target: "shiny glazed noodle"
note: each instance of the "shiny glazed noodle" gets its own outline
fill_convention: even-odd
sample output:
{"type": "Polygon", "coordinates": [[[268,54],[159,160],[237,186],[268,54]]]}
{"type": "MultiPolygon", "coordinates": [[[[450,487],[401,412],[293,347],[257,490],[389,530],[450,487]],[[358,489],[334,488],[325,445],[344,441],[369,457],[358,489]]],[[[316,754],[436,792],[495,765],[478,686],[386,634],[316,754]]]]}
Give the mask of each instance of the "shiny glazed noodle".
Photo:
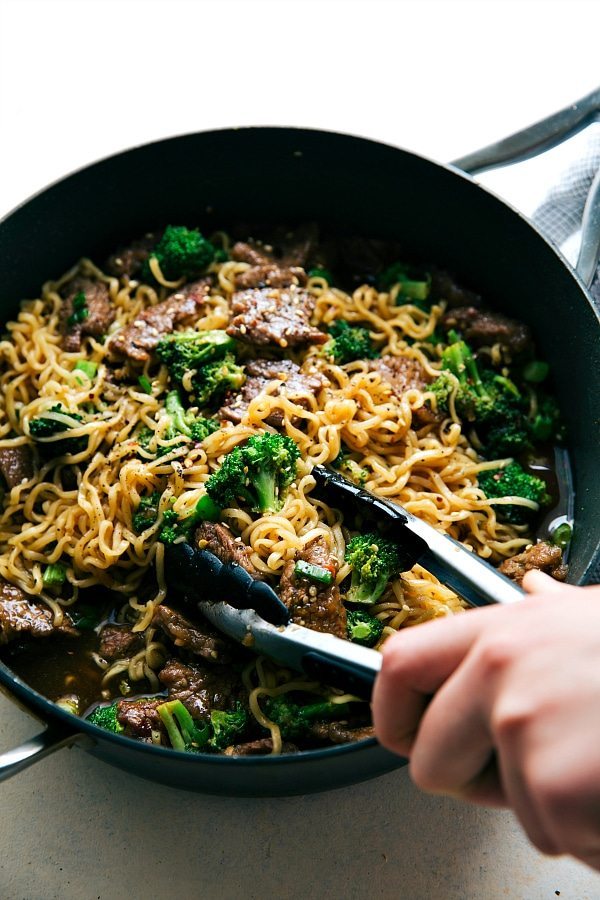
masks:
{"type": "MultiPolygon", "coordinates": [[[[260,428],[275,407],[283,412],[283,430],[298,444],[304,461],[280,513],[254,518],[241,509],[225,509],[222,517],[252,550],[252,563],[262,572],[278,577],[287,561],[316,536],[323,535],[340,560],[339,583],[350,573],[344,560],[345,536],[340,513],[312,497],[312,464],[331,462],[344,444],[370,475],[365,487],[406,507],[409,511],[493,561],[512,556],[530,542],[525,528],[497,522],[494,506],[477,486],[477,473],[499,462],[480,462],[455,416],[423,426],[415,422],[413,412],[434,396],[413,388],[397,398],[386,381],[360,361],[341,367],[325,360],[314,347],[304,354],[289,354],[305,371],[320,370],[330,381],[316,396],[307,393],[304,407],[277,393],[278,381],[254,399],[240,425],[227,424],[198,446],[183,438],[168,442],[162,438],[167,425],[161,400],[168,389],[166,370],[150,363],[144,372],[153,384],[149,394],[136,384],[116,383],[106,365],[107,345],[87,336],[80,352],[63,351],[59,328],[60,288],[78,272],[105,280],[118,313],[110,333],[133,321],[145,307],[159,302],[178,284],[166,283],[157,291],[146,285],[106,276],[86,259],[57,282],[44,285],[41,298],[23,303],[17,321],[8,324],[8,338],[0,342],[0,448],[28,443],[28,422],[59,402],[69,411],[89,410],[90,420],[69,432],[69,437],[88,437],[87,450],[41,463],[32,479],[12,488],[3,498],[0,522],[0,576],[41,599],[52,609],[57,626],[81,590],[99,584],[123,596],[119,618],[145,634],[145,648],[129,659],[109,664],[95,657],[105,671],[104,686],[123,673],[133,682],[146,678],[155,691],[160,688],[156,673],[168,655],[151,624],[154,610],[166,597],[163,545],[155,539],[161,521],[140,535],[132,529],[132,517],[143,495],[162,490],[161,511],[168,506],[182,515],[192,510],[204,492],[204,483],[223,455],[260,428]],[[59,561],[68,564],[67,579],[73,589],[69,599],[58,599],[43,586],[44,567],[59,561]],[[141,425],[154,429],[157,443],[169,446],[169,452],[155,460],[141,450],[134,436],[141,425]],[[156,571],[156,592],[150,600],[140,595],[141,582],[150,567],[156,571]],[[93,380],[74,366],[83,356],[99,365],[93,380]]],[[[424,312],[412,305],[395,306],[395,295],[363,286],[350,295],[313,276],[307,286],[316,299],[315,322],[326,325],[338,318],[367,324],[382,353],[416,358],[434,378],[439,367],[439,350],[426,340],[433,332],[444,305],[424,312]]],[[[397,629],[462,610],[459,598],[418,565],[391,584],[373,611],[385,624],[384,637],[397,629]]],[[[243,674],[253,714],[272,734],[274,753],[281,749],[279,730],[261,711],[260,697],[300,689],[331,696],[331,691],[258,659],[243,674]]],[[[230,261],[210,267],[217,281],[197,329],[225,328],[235,275],[249,266],[230,261]]]]}

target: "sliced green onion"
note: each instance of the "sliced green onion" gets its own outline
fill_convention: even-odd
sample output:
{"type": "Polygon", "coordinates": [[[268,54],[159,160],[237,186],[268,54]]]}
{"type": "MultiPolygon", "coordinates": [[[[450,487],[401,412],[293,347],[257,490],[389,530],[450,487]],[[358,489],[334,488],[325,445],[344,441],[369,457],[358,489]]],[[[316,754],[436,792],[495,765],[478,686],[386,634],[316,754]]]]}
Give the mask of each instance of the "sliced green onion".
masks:
{"type": "Polygon", "coordinates": [[[363,640],[369,637],[371,633],[371,629],[369,625],[363,622],[360,622],[350,626],[349,630],[351,639],[358,641],[363,640]]]}
{"type": "Polygon", "coordinates": [[[64,583],[66,576],[66,567],[59,563],[51,564],[47,566],[43,575],[43,584],[47,587],[56,587],[60,586],[64,583]]]}
{"type": "Polygon", "coordinates": [[[140,375],[138,379],[140,386],[145,393],[152,394],[152,383],[148,377],[144,375],[140,375]]]}
{"type": "Polygon", "coordinates": [[[87,302],[85,294],[83,292],[79,292],[74,298],[72,302],[73,313],[67,319],[67,325],[72,326],[85,320],[89,315],[89,311],[87,307],[87,302]]]}
{"type": "Polygon", "coordinates": [[[195,513],[199,520],[215,522],[219,521],[221,514],[221,508],[213,501],[211,497],[206,494],[199,499],[195,508],[195,513]]]}
{"type": "Polygon", "coordinates": [[[105,611],[90,604],[80,603],[77,606],[70,609],[69,614],[75,627],[81,630],[90,631],[94,629],[99,623],[105,611]]]}
{"type": "Polygon", "coordinates": [[[428,281],[419,281],[401,280],[401,291],[398,297],[402,298],[406,297],[411,299],[425,301],[429,295],[430,285],[428,281]]]}
{"type": "Polygon", "coordinates": [[[315,267],[311,269],[307,273],[309,277],[316,277],[324,279],[328,284],[333,284],[333,277],[331,272],[325,268],[319,267],[315,267]]]}
{"type": "Polygon", "coordinates": [[[555,528],[551,535],[551,539],[554,544],[564,550],[570,543],[572,536],[572,527],[566,522],[555,528]]]}
{"type": "Polygon", "coordinates": [[[550,367],[548,363],[539,360],[535,360],[528,363],[523,370],[523,376],[526,381],[533,383],[541,383],[546,379],[549,373],[550,367]]]}
{"type": "MultiPolygon", "coordinates": [[[[91,361],[82,359],[77,361],[73,371],[81,371],[88,377],[90,381],[95,377],[98,369],[98,363],[91,361]]],[[[81,379],[76,379],[81,383],[81,379]]]]}
{"type": "Polygon", "coordinates": [[[331,571],[321,566],[309,563],[300,559],[295,565],[294,570],[294,575],[301,577],[326,585],[331,585],[333,581],[333,575],[331,571]]]}

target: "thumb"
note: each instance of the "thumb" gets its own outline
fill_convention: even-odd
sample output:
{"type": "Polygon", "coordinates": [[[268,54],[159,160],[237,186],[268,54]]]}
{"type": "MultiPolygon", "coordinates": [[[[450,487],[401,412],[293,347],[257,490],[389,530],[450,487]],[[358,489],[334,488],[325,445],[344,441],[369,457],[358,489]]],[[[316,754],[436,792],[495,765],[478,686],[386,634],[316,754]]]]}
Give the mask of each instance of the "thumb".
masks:
{"type": "Polygon", "coordinates": [[[566,586],[548,575],[536,569],[532,569],[525,574],[522,584],[523,588],[529,593],[557,594],[564,593],[566,586]]]}

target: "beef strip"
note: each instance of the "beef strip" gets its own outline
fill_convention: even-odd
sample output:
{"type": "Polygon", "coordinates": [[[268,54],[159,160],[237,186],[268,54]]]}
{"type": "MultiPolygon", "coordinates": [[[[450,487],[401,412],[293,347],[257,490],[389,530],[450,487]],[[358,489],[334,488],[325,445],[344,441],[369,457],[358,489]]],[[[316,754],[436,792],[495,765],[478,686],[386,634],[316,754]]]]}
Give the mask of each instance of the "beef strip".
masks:
{"type": "Polygon", "coordinates": [[[449,308],[469,306],[470,307],[477,307],[481,305],[481,297],[474,292],[462,287],[456,283],[451,275],[444,271],[433,268],[431,272],[431,283],[429,299],[433,302],[444,300],[449,308]]]}
{"type": "Polygon", "coordinates": [[[232,248],[231,255],[234,260],[248,263],[252,266],[266,266],[274,264],[281,268],[305,267],[315,249],[318,237],[318,226],[314,223],[308,223],[292,228],[286,226],[266,227],[257,226],[257,233],[261,233],[262,239],[249,238],[245,241],[239,241],[232,248]]]}
{"type": "Polygon", "coordinates": [[[338,744],[354,742],[374,737],[374,730],[373,726],[362,726],[354,727],[347,723],[341,722],[330,722],[328,723],[316,723],[310,727],[310,734],[314,737],[329,743],[338,744]]]}
{"type": "Polygon", "coordinates": [[[60,312],[60,329],[63,335],[62,345],[66,352],[74,352],[80,350],[83,338],[88,335],[98,338],[106,334],[116,315],[115,309],[110,299],[108,288],[104,282],[78,276],[66,284],[63,290],[64,298],[60,312]],[[74,312],[74,299],[80,292],[84,294],[86,303],[87,317],[78,322],[70,323],[70,318],[74,312]]]}
{"type": "Polygon", "coordinates": [[[149,233],[139,239],[133,241],[128,245],[118,250],[109,257],[104,267],[108,273],[117,277],[127,276],[131,279],[140,274],[143,265],[161,236],[161,233],[149,233]]]}
{"type": "Polygon", "coordinates": [[[521,586],[525,573],[535,568],[546,573],[558,581],[565,581],[569,569],[562,561],[562,552],[560,548],[545,541],[539,541],[521,553],[503,562],[499,567],[499,571],[521,586]]]}
{"type": "Polygon", "coordinates": [[[144,639],[142,634],[133,632],[131,627],[125,625],[107,624],[102,629],[100,636],[99,655],[107,661],[112,662],[118,659],[126,658],[133,655],[141,649],[144,645],[144,639]]]}
{"type": "Polygon", "coordinates": [[[192,622],[180,613],[162,604],[156,610],[153,619],[153,624],[158,625],[177,647],[188,651],[212,663],[226,664],[231,662],[233,658],[231,644],[206,622],[192,622]]]}
{"type": "Polygon", "coordinates": [[[34,464],[32,451],[30,445],[19,445],[17,446],[0,448],[0,472],[4,479],[9,490],[34,476],[34,464]]]}
{"type": "Polygon", "coordinates": [[[168,689],[169,700],[179,699],[194,718],[206,718],[213,709],[231,710],[243,694],[243,686],[239,675],[228,667],[215,666],[207,668],[186,665],[177,659],[170,659],[159,673],[158,678],[168,689]]]}
{"type": "Polygon", "coordinates": [[[37,602],[26,594],[22,589],[0,579],[0,645],[6,644],[13,640],[25,637],[40,638],[58,634],[77,636],[78,632],[73,627],[69,616],[65,613],[62,626],[55,626],[53,612],[41,602],[37,602]]]}
{"type": "MultiPolygon", "coordinates": [[[[241,756],[262,755],[271,754],[273,747],[271,738],[263,738],[249,742],[233,745],[229,747],[224,751],[224,755],[229,756],[241,756]]],[[[288,742],[283,742],[281,753],[293,753],[298,752],[298,748],[295,744],[288,742]]]]}
{"type": "MultiPolygon", "coordinates": [[[[270,382],[277,379],[280,383],[275,394],[288,397],[305,409],[310,408],[310,402],[304,395],[308,394],[314,396],[328,383],[324,376],[316,370],[309,374],[302,373],[299,366],[288,360],[270,360],[258,359],[248,362],[245,367],[246,380],[240,391],[230,391],[225,397],[225,402],[218,414],[218,418],[230,420],[237,425],[241,422],[252,400],[261,393],[270,382]]],[[[277,429],[282,426],[284,417],[282,410],[274,410],[264,421],[277,429]]],[[[300,420],[296,416],[292,424],[298,424],[300,420]]]]}
{"type": "Polygon", "coordinates": [[[155,698],[141,698],[136,700],[118,699],[117,704],[117,720],[124,728],[125,735],[148,743],[152,742],[152,732],[158,732],[162,735],[166,734],[157,708],[165,702],[165,697],[157,697],[155,698]]]}
{"type": "Polygon", "coordinates": [[[223,563],[233,562],[243,567],[253,578],[262,579],[261,574],[252,563],[250,558],[251,552],[249,547],[234,537],[231,531],[225,525],[208,522],[203,522],[195,532],[195,541],[196,545],[213,553],[223,563]]]}
{"type": "Polygon", "coordinates": [[[352,288],[360,284],[374,284],[382,270],[403,257],[403,248],[397,242],[359,237],[346,237],[323,244],[323,249],[325,266],[334,268],[342,283],[352,288]]]}
{"type": "Polygon", "coordinates": [[[314,309],[315,299],[309,294],[293,285],[288,288],[255,288],[233,293],[231,308],[234,315],[226,332],[241,341],[259,346],[294,347],[312,343],[321,344],[328,340],[328,335],[310,325],[310,317],[314,309]]]}
{"type": "Polygon", "coordinates": [[[235,276],[235,287],[239,290],[258,287],[265,287],[282,288],[294,285],[304,287],[308,280],[305,270],[299,267],[288,267],[282,268],[273,264],[266,264],[253,266],[235,276]]]}
{"type": "Polygon", "coordinates": [[[346,611],[341,600],[339,588],[335,583],[328,585],[320,584],[294,574],[294,568],[297,561],[301,560],[328,569],[336,577],[339,566],[337,559],[328,548],[323,538],[319,536],[308,543],[305,548],[297,553],[295,559],[286,563],[281,578],[279,589],[279,596],[290,612],[292,621],[317,631],[332,633],[342,638],[346,638],[346,611]]]}
{"type": "Polygon", "coordinates": [[[115,355],[143,363],[147,361],[163,336],[173,332],[177,324],[192,325],[199,317],[213,282],[209,276],[196,281],[185,285],[162,302],[145,310],[131,323],[118,331],[110,340],[109,349],[115,355]]]}
{"type": "MultiPolygon", "coordinates": [[[[380,358],[369,361],[368,369],[379,373],[382,379],[389,383],[396,397],[401,398],[406,391],[416,389],[422,391],[426,391],[431,379],[419,361],[413,358],[401,357],[390,355],[386,355],[380,358]]],[[[437,422],[441,418],[429,406],[425,405],[413,411],[413,416],[419,426],[437,422]]]]}
{"type": "Polygon", "coordinates": [[[478,309],[473,306],[455,308],[445,313],[440,320],[441,327],[446,331],[453,329],[460,332],[465,341],[475,347],[487,346],[499,343],[509,349],[512,354],[519,354],[529,347],[531,343],[531,335],[528,326],[501,314],[484,309],[478,309]]]}

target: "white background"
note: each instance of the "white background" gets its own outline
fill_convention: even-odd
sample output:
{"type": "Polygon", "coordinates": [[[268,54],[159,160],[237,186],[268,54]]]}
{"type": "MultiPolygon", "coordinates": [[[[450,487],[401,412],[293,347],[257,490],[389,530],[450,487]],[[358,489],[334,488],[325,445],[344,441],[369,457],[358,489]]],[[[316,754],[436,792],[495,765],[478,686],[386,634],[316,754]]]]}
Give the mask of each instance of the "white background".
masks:
{"type": "MultiPolygon", "coordinates": [[[[352,132],[387,141],[439,160],[448,161],[510,133],[567,104],[599,86],[600,7],[597,2],[516,0],[465,2],[358,0],[169,0],[0,0],[0,214],[70,170],[128,146],[178,133],[239,124],[292,124],[352,132]]],[[[416,793],[404,770],[358,787],[320,796],[272,801],[241,801],[199,797],[145,783],[110,768],[77,751],[63,751],[0,787],[0,896],[3,900],[207,897],[336,897],[478,898],[599,898],[600,879],[572,861],[544,859],[529,847],[510,813],[478,810],[416,793]]],[[[569,155],[561,150],[546,159],[484,179],[528,214],[532,211],[569,155]]],[[[40,729],[4,698],[0,702],[0,751],[40,729]]]]}

